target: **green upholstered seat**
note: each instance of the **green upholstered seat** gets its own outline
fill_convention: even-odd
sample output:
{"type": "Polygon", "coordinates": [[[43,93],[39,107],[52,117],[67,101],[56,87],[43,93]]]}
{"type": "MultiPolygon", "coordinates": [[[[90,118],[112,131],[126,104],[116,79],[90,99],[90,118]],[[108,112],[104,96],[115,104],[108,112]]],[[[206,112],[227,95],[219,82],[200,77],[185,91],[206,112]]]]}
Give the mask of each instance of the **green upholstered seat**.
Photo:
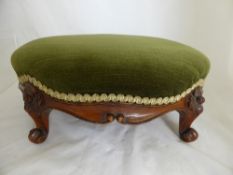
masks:
{"type": "Polygon", "coordinates": [[[54,97],[54,91],[71,95],[80,94],[86,94],[87,100],[89,95],[106,93],[107,95],[111,93],[153,98],[175,96],[189,89],[194,85],[200,85],[200,81],[206,77],[209,70],[209,61],[202,53],[186,45],[169,40],[159,38],[138,36],[120,35],[72,35],[68,36],[60,36],[43,38],[32,41],[19,48],[13,53],[11,61],[14,68],[21,81],[30,81],[39,86],[45,86],[50,89],[48,93],[52,93],[54,97]]]}

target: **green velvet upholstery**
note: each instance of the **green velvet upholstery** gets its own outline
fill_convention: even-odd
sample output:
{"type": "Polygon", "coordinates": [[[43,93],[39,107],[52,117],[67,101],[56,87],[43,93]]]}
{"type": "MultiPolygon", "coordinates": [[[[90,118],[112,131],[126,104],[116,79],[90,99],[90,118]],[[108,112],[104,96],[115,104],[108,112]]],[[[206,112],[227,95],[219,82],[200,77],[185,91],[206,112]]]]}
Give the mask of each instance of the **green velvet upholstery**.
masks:
{"type": "Polygon", "coordinates": [[[13,53],[11,61],[14,68],[18,76],[25,74],[32,76],[48,87],[57,91],[67,93],[77,93],[86,94],[100,93],[130,94],[135,96],[148,97],[161,97],[177,95],[189,88],[200,79],[204,79],[207,75],[210,65],[208,59],[200,52],[186,45],[165,39],[150,37],[122,35],[71,35],[69,36],[60,36],[43,38],[32,41],[19,48],[13,53]]]}

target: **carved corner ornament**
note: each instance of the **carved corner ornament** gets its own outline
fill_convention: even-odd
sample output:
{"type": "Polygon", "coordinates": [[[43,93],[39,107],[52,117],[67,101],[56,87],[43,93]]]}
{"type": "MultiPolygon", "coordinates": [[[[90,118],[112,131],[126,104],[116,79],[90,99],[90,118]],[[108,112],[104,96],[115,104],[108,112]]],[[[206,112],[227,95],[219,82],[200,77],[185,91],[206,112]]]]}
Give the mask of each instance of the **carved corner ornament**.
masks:
{"type": "Polygon", "coordinates": [[[28,83],[29,84],[25,84],[25,86],[19,85],[20,90],[23,92],[24,108],[25,110],[29,112],[33,112],[37,114],[39,116],[45,107],[45,101],[44,96],[42,92],[38,91],[39,90],[32,85],[28,83]]]}

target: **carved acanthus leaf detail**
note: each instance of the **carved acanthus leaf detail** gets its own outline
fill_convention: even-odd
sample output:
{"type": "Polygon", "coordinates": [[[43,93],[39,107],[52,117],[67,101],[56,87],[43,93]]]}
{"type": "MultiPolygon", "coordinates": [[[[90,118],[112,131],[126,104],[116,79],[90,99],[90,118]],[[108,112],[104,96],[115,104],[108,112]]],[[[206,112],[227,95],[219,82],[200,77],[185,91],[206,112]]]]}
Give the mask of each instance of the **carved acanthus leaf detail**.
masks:
{"type": "Polygon", "coordinates": [[[35,88],[35,87],[28,83],[23,86],[23,88],[20,87],[21,91],[22,89],[23,95],[24,105],[24,109],[29,112],[33,112],[32,111],[38,115],[39,116],[43,110],[45,106],[45,102],[43,94],[35,88]]]}
{"type": "Polygon", "coordinates": [[[188,108],[192,111],[197,115],[199,115],[203,110],[203,106],[201,105],[205,102],[205,98],[201,95],[203,94],[202,88],[196,88],[195,90],[191,92],[189,96],[187,98],[187,102],[186,100],[188,108]]]}

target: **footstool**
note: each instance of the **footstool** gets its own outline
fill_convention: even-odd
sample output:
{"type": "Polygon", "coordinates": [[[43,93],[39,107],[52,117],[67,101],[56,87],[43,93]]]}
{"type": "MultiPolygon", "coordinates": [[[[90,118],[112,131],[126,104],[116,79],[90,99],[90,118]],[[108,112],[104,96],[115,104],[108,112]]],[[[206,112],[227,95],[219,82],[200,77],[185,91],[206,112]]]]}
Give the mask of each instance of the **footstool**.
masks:
{"type": "Polygon", "coordinates": [[[191,128],[191,124],[203,110],[202,104],[204,100],[202,93],[203,84],[209,70],[210,65],[208,59],[200,52],[186,45],[170,40],[158,38],[142,36],[120,35],[70,35],[66,36],[58,36],[43,38],[31,41],[17,49],[13,54],[11,59],[12,65],[17,74],[19,81],[19,87],[23,93],[24,105],[25,109],[35,122],[36,128],[32,129],[29,134],[29,139],[34,143],[41,143],[46,139],[49,131],[49,114],[52,109],[57,109],[68,113],[84,120],[97,123],[109,123],[116,119],[119,122],[123,124],[136,124],[149,121],[168,112],[175,110],[179,112],[179,133],[182,140],[188,142],[195,140],[198,136],[197,132],[191,128]]]}

